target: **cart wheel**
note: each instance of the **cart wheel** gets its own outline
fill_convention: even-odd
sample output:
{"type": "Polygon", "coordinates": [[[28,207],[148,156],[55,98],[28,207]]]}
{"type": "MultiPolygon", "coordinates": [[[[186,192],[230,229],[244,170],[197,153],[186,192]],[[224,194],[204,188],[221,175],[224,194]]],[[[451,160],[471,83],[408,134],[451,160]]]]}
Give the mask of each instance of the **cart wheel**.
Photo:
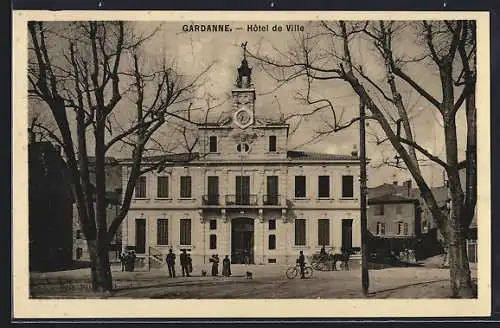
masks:
{"type": "Polygon", "coordinates": [[[296,277],[298,273],[298,271],[296,267],[292,267],[288,268],[286,272],[286,276],[288,279],[292,279],[296,277]]]}
{"type": "Polygon", "coordinates": [[[311,278],[313,274],[313,270],[312,267],[305,267],[304,272],[304,277],[307,278],[311,278]]]}

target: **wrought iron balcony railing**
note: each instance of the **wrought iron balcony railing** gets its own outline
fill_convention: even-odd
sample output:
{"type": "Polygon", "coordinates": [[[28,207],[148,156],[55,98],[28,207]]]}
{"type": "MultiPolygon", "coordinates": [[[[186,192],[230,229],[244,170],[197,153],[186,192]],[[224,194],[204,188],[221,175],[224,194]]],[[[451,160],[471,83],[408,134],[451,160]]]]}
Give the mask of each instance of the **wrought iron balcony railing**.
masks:
{"type": "Polygon", "coordinates": [[[270,195],[263,195],[263,205],[271,206],[275,206],[280,205],[281,197],[280,195],[272,194],[270,195]]]}
{"type": "Polygon", "coordinates": [[[226,195],[225,197],[226,205],[240,205],[253,206],[257,205],[257,195],[241,194],[237,194],[235,195],[226,195]]]}
{"type": "Polygon", "coordinates": [[[202,205],[207,206],[215,206],[220,205],[219,195],[217,194],[209,194],[207,195],[203,195],[202,198],[202,205]]]}

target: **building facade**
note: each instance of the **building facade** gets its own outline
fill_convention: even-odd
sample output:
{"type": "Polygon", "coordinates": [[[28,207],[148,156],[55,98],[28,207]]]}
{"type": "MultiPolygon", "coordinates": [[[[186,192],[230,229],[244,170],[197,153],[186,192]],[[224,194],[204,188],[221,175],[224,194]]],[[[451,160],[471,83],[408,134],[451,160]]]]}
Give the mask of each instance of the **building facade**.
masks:
{"type": "MultiPolygon", "coordinates": [[[[138,257],[147,259],[146,264],[152,266],[164,262],[166,254],[171,247],[176,255],[184,248],[190,252],[194,264],[208,264],[212,254],[229,255],[233,263],[243,263],[245,253],[251,262],[256,264],[279,263],[294,263],[301,249],[308,257],[324,246],[337,253],[343,248],[359,249],[360,245],[359,158],[357,154],[337,155],[288,150],[289,125],[282,121],[273,121],[256,114],[255,102],[256,94],[251,78],[251,69],[244,57],[238,71],[236,83],[232,92],[232,108],[220,123],[207,123],[199,126],[200,141],[197,152],[184,156],[173,156],[162,172],[149,172],[139,178],[129,212],[123,224],[123,246],[135,249],[138,257]]],[[[127,182],[131,163],[123,161],[123,184],[127,182]]],[[[360,253],[353,255],[353,259],[359,259],[360,253]]]]}
{"type": "Polygon", "coordinates": [[[421,228],[419,212],[419,200],[397,195],[384,195],[377,197],[368,199],[367,222],[367,226],[370,234],[386,238],[408,238],[420,236],[421,232],[421,228]]]}
{"type": "Polygon", "coordinates": [[[71,190],[71,183],[66,163],[61,155],[61,149],[48,142],[36,141],[34,133],[30,132],[30,143],[28,147],[29,155],[29,261],[30,271],[52,271],[69,269],[72,265],[72,240],[71,236],[72,226],[72,206],[73,202],[71,190]]]}

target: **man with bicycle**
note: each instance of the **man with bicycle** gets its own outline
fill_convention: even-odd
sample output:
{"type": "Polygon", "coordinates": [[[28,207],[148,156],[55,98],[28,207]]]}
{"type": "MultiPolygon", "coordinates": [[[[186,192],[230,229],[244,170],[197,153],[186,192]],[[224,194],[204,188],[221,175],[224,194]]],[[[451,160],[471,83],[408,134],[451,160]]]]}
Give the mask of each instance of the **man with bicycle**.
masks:
{"type": "Polygon", "coordinates": [[[301,276],[301,279],[304,279],[305,277],[305,257],[302,250],[301,252],[300,250],[300,254],[298,259],[297,262],[299,264],[301,276]]]}

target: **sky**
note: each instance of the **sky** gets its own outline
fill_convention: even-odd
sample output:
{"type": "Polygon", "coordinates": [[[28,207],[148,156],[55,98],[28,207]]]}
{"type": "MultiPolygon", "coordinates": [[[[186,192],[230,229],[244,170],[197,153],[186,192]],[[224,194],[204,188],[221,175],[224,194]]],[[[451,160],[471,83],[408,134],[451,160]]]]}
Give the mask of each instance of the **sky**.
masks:
{"type": "MultiPolygon", "coordinates": [[[[299,33],[286,31],[284,22],[279,23],[285,31],[279,32],[247,32],[247,26],[256,22],[216,22],[222,24],[230,24],[232,32],[183,32],[183,25],[210,23],[209,22],[133,22],[137,34],[149,35],[154,29],[159,28],[152,38],[148,40],[142,51],[143,65],[153,67],[165,59],[185,75],[186,79],[192,78],[208,67],[211,68],[202,78],[198,92],[198,106],[207,106],[207,98],[211,104],[221,104],[212,110],[214,117],[225,111],[230,110],[231,102],[227,100],[236,77],[236,70],[242,59],[241,42],[248,42],[247,47],[251,53],[275,58],[296,46],[299,33]]],[[[267,72],[263,71],[256,60],[249,58],[249,64],[253,69],[252,77],[257,94],[255,114],[278,119],[280,114],[305,113],[311,111],[313,107],[302,103],[297,97],[297,92],[304,92],[306,84],[303,80],[298,79],[280,86],[267,72]]],[[[354,147],[359,148],[359,129],[357,123],[346,129],[313,142],[306,142],[314,136],[314,131],[323,126],[325,121],[331,121],[331,113],[325,110],[310,117],[301,123],[290,137],[288,149],[293,149],[340,154],[349,154],[354,147]]],[[[403,95],[411,106],[412,125],[416,141],[434,154],[445,158],[441,115],[427,102],[414,92],[408,92],[403,95]]],[[[369,121],[367,129],[367,155],[371,162],[368,168],[368,186],[372,187],[384,183],[391,183],[395,180],[401,182],[411,178],[406,170],[385,166],[378,167],[383,158],[393,157],[397,154],[388,143],[376,146],[374,137],[369,133],[376,133],[381,136],[379,128],[369,121]]],[[[359,108],[358,98],[345,82],[334,80],[313,82],[311,97],[316,98],[326,97],[333,103],[337,111],[344,113],[343,117],[345,121],[357,115],[359,108]]],[[[383,67],[368,43],[361,40],[353,41],[351,52],[356,63],[362,64],[365,71],[376,79],[383,78],[383,67]]],[[[437,69],[428,64],[415,67],[408,67],[408,72],[432,94],[439,99],[441,93],[437,69]]],[[[404,34],[398,37],[395,49],[400,54],[416,54],[423,49],[414,35],[404,34]]],[[[443,182],[443,172],[439,167],[425,163],[421,168],[424,176],[431,186],[440,186],[443,182]]],[[[459,135],[459,142],[462,160],[464,155],[465,125],[464,115],[460,113],[457,120],[459,135]]],[[[327,37],[318,40],[311,46],[319,52],[335,46],[327,37]]],[[[124,121],[129,115],[134,103],[125,101],[120,104],[120,112],[124,121]]],[[[307,22],[290,22],[304,27],[306,33],[315,32],[315,27],[307,22]]],[[[258,22],[271,30],[275,22],[258,22]]],[[[110,155],[124,157],[116,148],[110,155]]],[[[298,122],[291,121],[293,127],[298,122]]]]}

